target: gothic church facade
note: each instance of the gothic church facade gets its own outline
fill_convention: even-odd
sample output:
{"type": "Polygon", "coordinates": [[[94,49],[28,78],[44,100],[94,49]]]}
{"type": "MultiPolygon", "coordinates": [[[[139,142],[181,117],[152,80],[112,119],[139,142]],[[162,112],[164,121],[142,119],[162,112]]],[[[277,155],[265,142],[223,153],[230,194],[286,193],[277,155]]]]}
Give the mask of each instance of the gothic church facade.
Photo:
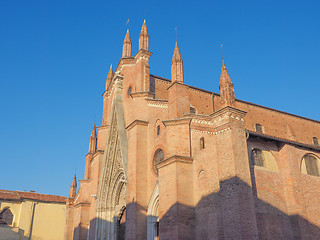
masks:
{"type": "Polygon", "coordinates": [[[183,61],[178,45],[175,45],[171,66],[171,80],[150,74],[149,58],[151,57],[147,27],[144,21],[139,38],[139,51],[132,57],[131,52],[131,39],[128,31],[124,39],[122,57],[114,72],[111,67],[106,80],[106,88],[103,94],[103,114],[102,125],[93,128],[86,157],[84,178],[78,191],[76,177],[71,186],[70,195],[67,201],[67,216],[65,239],[106,239],[110,240],[125,239],[174,239],[320,239],[320,149],[318,141],[320,137],[320,122],[240,100],[235,98],[234,86],[223,61],[219,86],[220,94],[204,90],[185,84],[183,74],[183,61]]]}

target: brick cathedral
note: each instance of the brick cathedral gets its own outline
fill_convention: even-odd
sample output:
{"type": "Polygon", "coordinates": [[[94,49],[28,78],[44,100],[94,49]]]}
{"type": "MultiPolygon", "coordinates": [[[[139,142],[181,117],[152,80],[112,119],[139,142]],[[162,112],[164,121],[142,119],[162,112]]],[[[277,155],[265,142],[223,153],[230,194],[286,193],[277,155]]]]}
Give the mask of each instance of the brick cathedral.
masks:
{"type": "Polygon", "coordinates": [[[131,52],[131,40],[128,30],[123,43],[122,57],[114,72],[111,67],[106,80],[106,86],[103,96],[103,114],[102,125],[93,128],[86,157],[84,179],[79,181],[81,185],[78,191],[76,178],[74,177],[67,202],[67,216],[65,239],[115,240],[126,239],[169,240],[192,239],[320,239],[320,149],[318,140],[320,136],[320,122],[244,101],[235,98],[234,86],[223,61],[219,85],[220,93],[213,93],[184,83],[183,61],[178,45],[175,45],[171,66],[171,80],[150,74],[149,58],[153,55],[149,50],[149,37],[146,24],[144,21],[139,38],[139,51],[132,57],[131,52]]]}

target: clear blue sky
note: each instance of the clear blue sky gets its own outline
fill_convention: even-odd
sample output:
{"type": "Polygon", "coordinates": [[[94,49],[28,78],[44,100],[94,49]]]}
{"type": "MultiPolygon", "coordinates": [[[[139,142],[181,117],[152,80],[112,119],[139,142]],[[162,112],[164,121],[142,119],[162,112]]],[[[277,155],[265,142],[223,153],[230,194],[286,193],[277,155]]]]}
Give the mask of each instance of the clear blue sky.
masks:
{"type": "Polygon", "coordinates": [[[150,60],[151,73],[170,79],[170,65],[176,37],[174,26],[178,26],[178,40],[184,63],[185,83],[219,93],[218,87],[221,64],[221,53],[220,44],[224,43],[224,56],[227,67],[235,86],[235,93],[237,98],[313,119],[320,120],[319,101],[320,77],[320,6],[319,1],[148,1],[35,1],[1,0],[0,5],[0,80],[1,84],[0,105],[1,109],[0,126],[1,173],[0,178],[0,189],[21,190],[32,190],[43,193],[67,195],[76,168],[78,178],[82,179],[84,174],[85,156],[88,150],[89,138],[94,122],[100,126],[102,117],[102,95],[105,85],[105,80],[110,64],[117,65],[122,53],[122,44],[126,30],[126,20],[130,19],[129,26],[133,47],[133,55],[137,51],[139,34],[144,17],[146,19],[149,33],[149,47],[153,54],[150,60]]]}

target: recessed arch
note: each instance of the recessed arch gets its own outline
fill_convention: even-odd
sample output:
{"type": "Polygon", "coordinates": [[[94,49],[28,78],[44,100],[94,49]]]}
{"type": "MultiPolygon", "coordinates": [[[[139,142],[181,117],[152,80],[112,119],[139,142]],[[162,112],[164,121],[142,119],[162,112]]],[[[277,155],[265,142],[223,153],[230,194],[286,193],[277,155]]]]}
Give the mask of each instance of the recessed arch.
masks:
{"type": "Polygon", "coordinates": [[[14,216],[12,212],[9,207],[5,207],[5,208],[1,210],[0,215],[0,224],[3,225],[12,225],[13,223],[13,218],[14,216]]]}
{"type": "Polygon", "coordinates": [[[159,186],[158,181],[157,181],[152,194],[148,205],[147,218],[147,240],[153,240],[158,239],[159,235],[159,186]]]}
{"type": "Polygon", "coordinates": [[[320,176],[320,162],[319,158],[315,155],[310,153],[308,153],[304,155],[301,161],[301,165],[300,170],[301,168],[301,173],[313,176],[320,176]]]}
{"type": "Polygon", "coordinates": [[[253,144],[249,149],[249,154],[250,162],[255,168],[273,171],[278,172],[278,167],[275,156],[274,155],[269,149],[261,144],[253,144]]]}

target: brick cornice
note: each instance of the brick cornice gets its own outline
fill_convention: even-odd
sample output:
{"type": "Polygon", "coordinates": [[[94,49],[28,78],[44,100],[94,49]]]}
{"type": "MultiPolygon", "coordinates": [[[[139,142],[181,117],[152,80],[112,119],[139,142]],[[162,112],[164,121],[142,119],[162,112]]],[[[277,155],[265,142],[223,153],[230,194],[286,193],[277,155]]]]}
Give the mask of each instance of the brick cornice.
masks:
{"type": "Polygon", "coordinates": [[[104,152],[104,150],[98,150],[93,154],[92,159],[94,159],[97,155],[105,153],[104,152]]]}
{"type": "Polygon", "coordinates": [[[132,98],[139,97],[144,97],[153,98],[155,95],[156,94],[148,91],[145,92],[135,92],[130,94],[132,98]]]}
{"type": "Polygon", "coordinates": [[[80,202],[82,203],[78,203],[73,206],[77,208],[78,207],[90,207],[91,205],[91,203],[87,202],[80,202]]]}
{"type": "Polygon", "coordinates": [[[182,83],[175,81],[176,82],[172,82],[172,84],[166,89],[168,90],[176,84],[189,88],[187,87],[189,86],[182,83]]]}
{"type": "Polygon", "coordinates": [[[149,122],[141,120],[135,120],[129,124],[126,128],[128,130],[130,130],[137,125],[148,126],[149,122]]]}
{"type": "Polygon", "coordinates": [[[192,164],[193,162],[193,158],[185,156],[175,155],[174,155],[170,157],[166,159],[165,159],[157,164],[157,168],[161,168],[165,166],[169,165],[173,163],[179,162],[180,163],[192,164]]]}
{"type": "Polygon", "coordinates": [[[147,102],[148,106],[158,107],[167,108],[168,108],[168,100],[160,99],[155,99],[147,98],[145,99],[147,102]]]}
{"type": "Polygon", "coordinates": [[[148,60],[152,54],[153,53],[149,51],[144,49],[140,49],[136,54],[134,57],[136,59],[138,60],[136,61],[139,61],[141,57],[146,57],[147,59],[148,60]]]}
{"type": "Polygon", "coordinates": [[[86,154],[86,156],[91,155],[92,155],[92,158],[94,158],[97,154],[105,152],[102,150],[97,150],[93,153],[90,152],[86,154]]]}
{"type": "Polygon", "coordinates": [[[229,117],[237,120],[244,121],[244,118],[246,114],[246,112],[239,109],[234,108],[229,106],[228,106],[221,109],[216,112],[212,113],[210,116],[212,119],[221,118],[229,117]]]}
{"type": "Polygon", "coordinates": [[[93,180],[91,178],[89,179],[83,179],[78,181],[82,184],[83,183],[89,183],[93,180]]]}
{"type": "Polygon", "coordinates": [[[109,125],[103,125],[95,127],[99,130],[101,129],[104,130],[102,129],[107,129],[109,125]]]}
{"type": "Polygon", "coordinates": [[[164,120],[162,121],[165,126],[181,125],[186,124],[190,124],[190,123],[192,119],[193,118],[178,118],[180,119],[164,120]]]}

